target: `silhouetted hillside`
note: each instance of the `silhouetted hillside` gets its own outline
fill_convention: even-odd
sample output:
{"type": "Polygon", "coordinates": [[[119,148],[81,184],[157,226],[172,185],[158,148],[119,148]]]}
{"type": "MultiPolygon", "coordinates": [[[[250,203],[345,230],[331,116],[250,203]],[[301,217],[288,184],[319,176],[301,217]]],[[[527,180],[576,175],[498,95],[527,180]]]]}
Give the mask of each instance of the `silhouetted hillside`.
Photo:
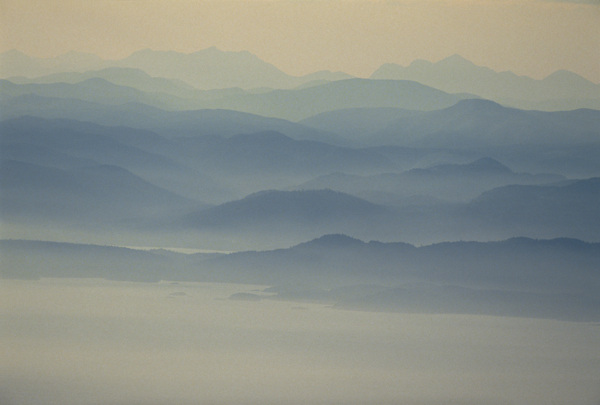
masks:
{"type": "Polygon", "coordinates": [[[512,227],[514,232],[523,234],[525,229],[536,229],[566,236],[585,238],[591,240],[597,240],[600,235],[597,231],[600,227],[600,178],[593,178],[560,185],[535,186],[517,185],[502,187],[484,193],[469,204],[466,208],[467,214],[477,218],[484,223],[495,226],[512,227]]]}
{"type": "Polygon", "coordinates": [[[414,282],[421,281],[459,284],[483,287],[526,289],[541,291],[578,291],[598,288],[599,278],[596,265],[600,259],[600,246],[597,242],[592,244],[572,239],[537,240],[526,238],[514,238],[499,242],[449,242],[417,247],[404,243],[361,242],[355,239],[341,236],[327,236],[286,249],[263,252],[236,253],[215,259],[212,264],[225,267],[232,266],[241,266],[248,260],[260,265],[248,269],[264,269],[267,275],[274,271],[273,276],[284,277],[289,272],[290,277],[302,276],[304,282],[319,285],[319,274],[328,278],[328,272],[345,271],[351,277],[361,277],[360,282],[414,282]],[[576,262],[577,269],[568,268],[569,262],[572,267],[576,262]]]}
{"type": "Polygon", "coordinates": [[[203,255],[162,254],[112,247],[33,241],[0,240],[0,251],[3,262],[1,276],[7,278],[71,277],[97,277],[118,280],[149,281],[221,281],[271,285],[267,292],[276,293],[274,298],[296,300],[315,300],[332,303],[341,308],[365,310],[438,313],[459,313],[550,318],[583,321],[600,320],[600,301],[597,296],[600,286],[600,245],[569,239],[538,240],[521,238],[489,243],[466,242],[444,243],[418,247],[402,243],[365,242],[342,235],[328,235],[290,248],[260,252],[243,252],[207,258],[203,255]]]}

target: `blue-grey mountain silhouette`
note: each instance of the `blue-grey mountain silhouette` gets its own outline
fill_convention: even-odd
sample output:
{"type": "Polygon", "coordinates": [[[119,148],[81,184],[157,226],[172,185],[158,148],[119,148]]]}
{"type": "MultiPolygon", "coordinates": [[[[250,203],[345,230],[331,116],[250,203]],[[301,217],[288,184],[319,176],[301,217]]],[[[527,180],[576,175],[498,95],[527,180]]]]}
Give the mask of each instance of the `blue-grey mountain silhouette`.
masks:
{"type": "Polygon", "coordinates": [[[388,107],[416,110],[433,110],[450,106],[459,101],[473,96],[449,94],[411,81],[382,81],[362,79],[350,79],[331,82],[306,88],[286,90],[267,90],[260,92],[221,91],[201,92],[179,96],[162,92],[140,90],[132,85],[118,85],[99,77],[94,77],[75,83],[33,83],[17,84],[7,80],[0,80],[0,89],[5,99],[29,94],[57,98],[69,98],[105,104],[118,105],[129,103],[141,103],[169,110],[222,109],[231,110],[295,121],[328,111],[351,108],[371,108],[388,107]]]}
{"type": "Polygon", "coordinates": [[[346,79],[332,82],[317,86],[296,90],[276,90],[263,93],[230,97],[220,100],[216,100],[211,103],[212,108],[222,108],[297,121],[325,112],[342,109],[361,108],[396,108],[429,111],[451,106],[460,100],[467,99],[474,96],[466,94],[449,94],[416,82],[406,81],[355,79],[346,79]]]}
{"type": "Polygon", "coordinates": [[[438,313],[442,312],[539,317],[574,320],[598,320],[600,199],[600,110],[573,108],[596,106],[599,86],[570,72],[559,71],[540,81],[478,67],[456,55],[436,64],[418,61],[406,69],[386,64],[369,79],[354,79],[343,73],[324,71],[296,78],[246,52],[226,52],[211,48],[190,54],[144,50],[114,61],[76,52],[49,59],[32,58],[13,50],[0,55],[0,219],[4,238],[79,240],[121,246],[214,246],[220,250],[259,250],[249,253],[184,255],[159,249],[145,252],[113,247],[18,240],[1,240],[2,277],[21,278],[58,277],[89,277],[141,281],[213,281],[269,285],[275,299],[319,300],[337,308],[438,313]],[[552,112],[518,109],[513,107],[557,110],[552,112]]]}
{"type": "Polygon", "coordinates": [[[0,143],[2,150],[0,154],[1,158],[66,169],[76,169],[82,167],[98,165],[109,165],[121,167],[156,185],[192,199],[214,201],[219,201],[232,195],[208,176],[186,165],[182,156],[183,147],[152,132],[124,127],[110,127],[70,120],[52,120],[29,117],[0,121],[0,143]]]}
{"type": "Polygon", "coordinates": [[[386,173],[368,176],[352,175],[341,173],[337,173],[321,176],[299,185],[298,189],[328,188],[360,196],[369,199],[381,197],[390,204],[395,200],[401,201],[413,196],[428,196],[439,200],[467,201],[478,196],[483,192],[499,186],[514,184],[539,184],[555,182],[563,180],[564,176],[549,174],[541,174],[535,175],[524,173],[514,173],[511,169],[492,158],[482,158],[465,164],[443,164],[425,168],[416,168],[400,173],[386,173]]]}
{"type": "Polygon", "coordinates": [[[92,70],[84,72],[62,72],[34,78],[29,78],[20,76],[10,77],[7,80],[17,84],[66,83],[74,84],[95,78],[99,78],[120,86],[132,87],[141,91],[148,93],[162,93],[184,98],[199,97],[210,92],[203,92],[184,82],[178,80],[159,77],[152,77],[142,70],[138,69],[130,68],[109,67],[99,70],[92,70]]]}
{"type": "Polygon", "coordinates": [[[118,105],[110,105],[65,98],[43,97],[29,94],[17,97],[0,98],[0,107],[3,112],[3,119],[16,118],[24,116],[32,116],[46,118],[59,118],[90,122],[107,126],[123,126],[153,131],[166,137],[183,136],[202,136],[211,135],[230,136],[238,134],[265,131],[277,131],[294,138],[301,139],[326,140],[337,139],[337,135],[325,134],[312,128],[284,120],[228,110],[214,110],[168,111],[138,103],[130,103],[118,105]]]}
{"type": "Polygon", "coordinates": [[[1,275],[5,278],[71,277],[100,277],[118,280],[153,281],[165,280],[228,281],[275,286],[267,290],[280,299],[308,299],[336,303],[337,307],[363,310],[444,313],[460,313],[551,318],[578,321],[599,320],[600,314],[599,287],[600,245],[569,239],[538,240],[519,238],[487,243],[465,242],[446,243],[417,247],[402,243],[365,242],[342,235],[328,235],[290,248],[260,252],[243,252],[208,258],[201,255],[164,254],[112,247],[33,241],[0,240],[0,252],[8,267],[3,266],[1,275]]]}
{"type": "Polygon", "coordinates": [[[300,226],[325,226],[329,223],[336,223],[340,221],[369,221],[386,212],[385,208],[346,194],[329,190],[291,191],[284,191],[270,190],[256,193],[248,196],[243,199],[230,202],[185,216],[183,222],[188,226],[196,227],[237,228],[242,228],[249,225],[261,227],[266,226],[284,227],[294,224],[300,226]]]}
{"type": "Polygon", "coordinates": [[[469,204],[467,210],[467,215],[476,216],[484,223],[513,228],[511,232],[519,232],[524,235],[527,229],[537,229],[542,232],[547,232],[566,236],[583,238],[589,240],[598,240],[600,235],[597,231],[600,226],[600,211],[597,207],[600,202],[600,178],[592,178],[554,185],[514,185],[498,188],[484,193],[469,204]]]}
{"type": "Polygon", "coordinates": [[[16,84],[7,80],[0,80],[0,89],[3,98],[10,98],[33,94],[41,97],[74,99],[104,104],[115,105],[130,103],[142,103],[160,108],[181,110],[197,108],[201,104],[201,100],[181,98],[170,94],[154,92],[147,92],[128,86],[118,85],[99,77],[94,77],[75,83],[38,83],[16,84]]]}

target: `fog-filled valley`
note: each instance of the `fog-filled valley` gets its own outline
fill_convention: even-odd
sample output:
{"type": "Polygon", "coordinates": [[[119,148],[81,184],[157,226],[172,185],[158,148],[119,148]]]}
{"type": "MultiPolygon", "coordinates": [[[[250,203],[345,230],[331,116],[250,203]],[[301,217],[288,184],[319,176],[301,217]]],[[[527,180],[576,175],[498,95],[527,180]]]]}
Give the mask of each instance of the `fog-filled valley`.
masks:
{"type": "Polygon", "coordinates": [[[212,48],[192,53],[144,50],[113,60],[76,52],[54,58],[35,58],[14,50],[0,54],[0,301],[3,363],[0,367],[0,402],[6,404],[400,404],[411,405],[598,404],[600,356],[600,86],[572,72],[559,71],[541,80],[488,69],[456,55],[435,63],[417,60],[407,67],[385,63],[366,78],[328,71],[293,77],[248,52],[230,52],[212,48]]]}

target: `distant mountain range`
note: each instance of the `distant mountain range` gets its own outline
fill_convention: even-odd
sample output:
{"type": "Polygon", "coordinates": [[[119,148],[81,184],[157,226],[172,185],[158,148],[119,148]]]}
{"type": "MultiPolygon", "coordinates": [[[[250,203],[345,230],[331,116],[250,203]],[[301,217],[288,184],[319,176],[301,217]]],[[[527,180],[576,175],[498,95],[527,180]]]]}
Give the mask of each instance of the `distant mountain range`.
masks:
{"type": "MultiPolygon", "coordinates": [[[[525,150],[529,161],[546,149],[553,148],[550,154],[557,164],[562,165],[555,159],[570,147],[586,145],[584,151],[569,151],[565,158],[571,157],[568,166],[598,166],[598,160],[593,158],[593,149],[600,138],[600,113],[596,110],[581,110],[558,112],[527,111],[503,107],[487,100],[463,100],[448,108],[429,112],[394,109],[356,109],[322,113],[298,123],[228,110],[167,111],[137,103],[111,105],[66,98],[51,98],[25,94],[20,96],[0,99],[4,119],[29,115],[48,118],[64,118],[87,121],[105,125],[118,125],[150,130],[168,137],[217,135],[224,136],[265,131],[276,131],[296,139],[317,140],[340,145],[367,146],[395,145],[422,148],[463,150],[487,148],[486,154],[508,161],[525,150]],[[497,153],[507,151],[506,147],[514,147],[509,156],[502,156],[497,153]],[[587,151],[592,152],[589,157],[579,156],[587,151]],[[355,127],[353,122],[362,122],[361,126],[355,127]]],[[[309,90],[315,91],[323,85],[309,90]]],[[[551,166],[541,170],[552,170],[551,166]]]]}
{"type": "Polygon", "coordinates": [[[451,93],[469,93],[507,105],[519,108],[547,110],[568,110],[580,108],[600,109],[600,85],[589,81],[576,74],[566,71],[558,71],[542,80],[537,80],[524,76],[519,76],[511,72],[497,72],[485,67],[478,66],[458,55],[454,55],[435,63],[422,60],[417,60],[406,67],[395,64],[384,64],[371,75],[371,79],[400,80],[412,80],[451,93]]]}
{"type": "Polygon", "coordinates": [[[407,67],[385,64],[368,79],[328,71],[296,78],[246,52],[226,52],[211,48],[190,54],[142,50],[120,60],[103,60],[93,55],[74,52],[51,59],[33,58],[13,50],[0,55],[0,225],[14,236],[38,239],[50,229],[73,240],[87,234],[112,244],[112,238],[169,241],[187,246],[209,242],[231,248],[282,249],[211,256],[185,256],[98,246],[1,240],[3,277],[75,276],[150,281],[162,280],[229,281],[270,285],[277,298],[317,299],[341,308],[427,312],[477,313],[581,320],[598,319],[600,196],[600,86],[564,70],[538,80],[477,66],[456,55],[436,63],[417,61],[407,67]]]}
{"type": "Polygon", "coordinates": [[[234,111],[208,109],[188,111],[168,111],[140,103],[112,104],[104,104],[69,98],[44,97],[31,94],[24,95],[12,98],[0,98],[0,107],[3,119],[8,119],[29,116],[52,119],[57,118],[88,122],[108,126],[121,126],[149,130],[167,137],[185,136],[185,137],[210,135],[227,136],[264,131],[277,131],[297,139],[338,139],[339,135],[324,133],[309,127],[283,120],[234,111]]]}
{"type": "Polygon", "coordinates": [[[249,283],[270,286],[263,295],[235,294],[230,299],[291,299],[323,302],[335,308],[426,313],[457,313],[536,317],[580,321],[600,321],[600,86],[563,70],[540,81],[478,66],[456,55],[436,63],[417,61],[407,67],[385,64],[369,78],[355,78],[343,73],[323,71],[300,77],[292,77],[248,52],[227,52],[211,48],[190,54],[142,50],[120,60],[106,60],[76,51],[50,59],[33,58],[13,50],[0,55],[0,224],[4,240],[0,240],[1,278],[90,277],[149,282],[164,280],[249,283]],[[111,245],[205,247],[238,253],[185,255],[162,250],[140,251],[111,245]],[[86,241],[99,245],[46,242],[39,239],[86,241]]]}
{"type": "Polygon", "coordinates": [[[451,95],[415,82],[405,81],[381,81],[362,79],[353,79],[341,80],[294,90],[274,90],[256,93],[233,91],[188,92],[182,96],[173,96],[174,90],[169,93],[148,91],[144,85],[137,88],[132,86],[118,85],[99,77],[94,77],[75,83],[29,83],[17,84],[7,80],[0,80],[0,90],[4,101],[12,104],[11,99],[31,95],[49,98],[74,99],[101,104],[118,105],[133,103],[141,103],[168,110],[222,109],[231,110],[296,121],[323,112],[347,108],[370,108],[391,107],[418,110],[433,110],[450,106],[462,99],[473,97],[469,95],[451,95]]]}
{"type": "MultiPolygon", "coordinates": [[[[121,60],[102,60],[95,55],[73,52],[49,59],[35,58],[14,50],[0,54],[0,77],[19,83],[77,83],[87,79],[100,78],[121,86],[133,87],[146,92],[157,92],[188,99],[213,99],[228,95],[241,95],[252,89],[281,89],[304,88],[350,78],[346,73],[323,71],[299,77],[290,76],[270,64],[247,52],[226,52],[213,47],[189,54],[167,51],[140,50],[121,60]],[[196,90],[219,90],[211,93],[200,93],[196,90]]],[[[370,79],[414,81],[448,93],[467,94],[492,100],[511,107],[553,111],[583,108],[600,109],[600,84],[593,83],[571,72],[558,70],[541,81],[509,72],[497,72],[486,67],[478,66],[456,54],[436,63],[418,60],[406,67],[393,64],[384,64],[371,75],[370,79]]],[[[229,101],[248,112],[262,113],[251,109],[252,104],[245,98],[229,101]]],[[[258,104],[262,103],[263,111],[267,111],[271,98],[258,98],[258,104]]],[[[291,112],[272,111],[282,118],[291,118],[291,112]]],[[[374,107],[372,102],[367,106],[374,107]]]]}
{"type": "Polygon", "coordinates": [[[476,97],[468,94],[449,94],[413,81],[385,81],[362,79],[347,79],[295,90],[276,90],[269,92],[248,95],[234,96],[210,102],[212,107],[236,110],[261,115],[282,118],[293,121],[297,121],[324,112],[352,108],[399,108],[429,111],[451,106],[460,100],[476,97]]]}
{"type": "Polygon", "coordinates": [[[183,138],[176,139],[177,142],[184,146],[190,157],[199,160],[194,164],[206,171],[254,175],[301,176],[310,176],[316,173],[328,173],[333,171],[366,172],[376,172],[394,167],[394,161],[373,150],[338,146],[322,142],[305,140],[296,140],[275,131],[263,131],[254,133],[235,135],[227,138],[221,137],[205,137],[183,138]]]}
{"type": "Polygon", "coordinates": [[[600,257],[599,244],[587,244],[571,239],[537,240],[518,238],[497,242],[480,243],[466,242],[444,243],[418,247],[401,243],[364,242],[342,235],[329,235],[283,250],[240,253],[218,257],[205,264],[227,281],[236,280],[254,281],[274,285],[268,292],[276,293],[278,299],[311,300],[332,303],[338,308],[363,310],[429,313],[462,313],[553,318],[573,320],[593,320],[599,317],[600,302],[596,294],[599,286],[598,267],[600,257]],[[573,269],[568,275],[563,271],[568,268],[573,269]]]}
{"type": "MultiPolygon", "coordinates": [[[[110,67],[104,69],[81,72],[61,72],[35,78],[17,77],[11,77],[10,81],[17,84],[54,84],[59,83],[74,84],[93,79],[101,79],[116,85],[130,87],[134,88],[147,93],[162,93],[184,98],[200,97],[206,94],[214,94],[218,92],[202,91],[182,81],[174,79],[168,79],[160,77],[153,77],[149,75],[143,70],[131,68],[110,67]]],[[[236,92],[237,89],[231,89],[230,92],[236,92]]],[[[243,92],[240,88],[237,92],[243,92]]],[[[219,92],[221,95],[224,91],[219,92]]]]}
{"type": "MultiPolygon", "coordinates": [[[[385,144],[418,147],[461,148],[531,144],[548,145],[566,143],[598,143],[600,131],[600,111],[585,109],[557,112],[528,111],[505,107],[488,100],[469,99],[460,101],[450,107],[432,111],[412,112],[401,110],[384,110],[385,117],[379,125],[374,125],[371,131],[347,131],[348,125],[347,120],[349,115],[355,114],[360,117],[375,114],[377,110],[355,111],[338,111],[301,121],[305,125],[313,125],[316,130],[337,132],[341,135],[348,134],[351,141],[381,145],[385,144]]],[[[370,122],[367,116],[363,122],[370,122]]]]}
{"type": "Polygon", "coordinates": [[[352,173],[375,173],[382,170],[393,170],[396,166],[396,159],[391,159],[374,150],[348,148],[315,141],[296,140],[277,132],[269,130],[231,136],[236,128],[249,130],[277,128],[301,137],[308,137],[317,132],[292,123],[228,111],[164,112],[157,110],[157,114],[151,116],[144,123],[148,126],[163,119],[161,123],[168,138],[144,129],[107,126],[72,120],[23,117],[0,122],[1,158],[60,168],[74,168],[100,164],[119,166],[159,186],[190,198],[213,202],[222,202],[226,198],[240,197],[265,188],[285,188],[316,176],[335,171],[346,171],[352,173]],[[172,123],[176,135],[178,126],[186,136],[175,136],[167,130],[172,123]],[[184,128],[198,128],[198,132],[186,133],[184,128]]]}
{"type": "MultiPolygon", "coordinates": [[[[178,159],[172,159],[169,154],[177,155],[179,145],[169,141],[151,132],[123,127],[106,127],[84,122],[65,120],[51,120],[29,117],[24,117],[0,122],[0,160],[5,161],[16,161],[46,168],[66,170],[75,173],[94,166],[112,166],[139,177],[143,180],[192,200],[202,200],[202,196],[213,198],[217,196],[223,197],[224,190],[207,176],[187,166],[178,159]],[[156,153],[150,149],[156,149],[156,153]]],[[[111,196],[118,202],[119,193],[111,196]]],[[[106,193],[112,184],[106,183],[106,193]]],[[[11,172],[6,175],[18,175],[18,172],[11,172]]],[[[80,208],[85,210],[85,205],[80,208]]]]}
{"type": "Polygon", "coordinates": [[[347,143],[357,145],[372,145],[371,139],[372,135],[386,129],[392,122],[403,117],[409,117],[421,113],[414,110],[406,110],[399,108],[387,107],[380,108],[348,108],[331,111],[323,112],[301,120],[297,123],[328,133],[333,133],[338,134],[341,140],[347,143]]]}
{"type": "Polygon", "coordinates": [[[276,132],[263,132],[231,136],[164,137],[150,131],[123,127],[107,127],[84,122],[25,117],[0,122],[0,156],[3,166],[3,217],[67,219],[69,212],[90,220],[126,224],[128,218],[143,222],[157,231],[196,232],[217,231],[226,236],[259,234],[268,247],[285,236],[290,244],[322,234],[341,232],[366,239],[403,240],[415,243],[428,243],[454,239],[497,239],[518,235],[546,238],[564,236],[597,241],[600,219],[596,204],[600,200],[597,179],[567,181],[561,175],[516,173],[493,158],[478,159],[467,163],[439,164],[422,168],[399,171],[408,160],[411,165],[439,152],[435,149],[349,148],[313,141],[299,141],[276,132]],[[51,201],[58,211],[49,210],[51,201]],[[218,205],[209,209],[206,203],[218,205]]]}
{"type": "Polygon", "coordinates": [[[600,229],[600,211],[597,207],[600,202],[600,178],[592,178],[584,180],[573,181],[554,185],[512,185],[502,187],[485,192],[468,205],[469,214],[480,219],[482,223],[487,223],[505,227],[513,232],[522,232],[526,229],[538,228],[542,231],[561,229],[564,236],[573,236],[576,232],[583,238],[591,240],[597,238],[600,234],[593,229],[600,229]]]}
{"type": "Polygon", "coordinates": [[[600,161],[596,157],[600,151],[600,111],[585,109],[557,112],[528,111],[504,107],[491,101],[472,99],[461,101],[451,107],[434,111],[411,111],[396,109],[359,109],[341,110],[320,114],[299,122],[304,125],[311,126],[316,130],[336,133],[340,143],[357,146],[397,145],[414,151],[425,148],[431,152],[436,148],[442,158],[430,163],[463,162],[487,155],[499,160],[522,172],[552,172],[574,177],[586,177],[597,176],[600,172],[600,161]]]}
{"type": "Polygon", "coordinates": [[[203,227],[229,227],[235,229],[240,229],[246,226],[267,227],[296,227],[304,225],[311,227],[355,220],[367,222],[384,213],[385,208],[344,193],[327,190],[289,191],[279,191],[273,190],[259,192],[246,197],[242,200],[229,202],[224,204],[188,215],[184,219],[186,226],[203,227]]]}
{"type": "Polygon", "coordinates": [[[270,64],[247,52],[228,52],[212,47],[194,53],[186,54],[170,51],[155,51],[148,49],[138,51],[125,58],[118,60],[103,60],[93,55],[77,52],[73,52],[54,58],[46,59],[31,57],[15,50],[0,54],[0,75],[5,78],[14,76],[32,78],[56,73],[71,72],[79,73],[112,67],[138,69],[143,71],[151,76],[182,81],[198,89],[218,89],[239,87],[244,89],[263,88],[290,88],[313,82],[337,80],[351,77],[345,73],[323,71],[300,77],[290,76],[270,64]]]}
{"type": "Polygon", "coordinates": [[[210,230],[238,236],[256,235],[257,239],[272,245],[277,239],[295,241],[312,237],[316,234],[331,233],[345,233],[364,239],[403,240],[412,243],[432,243],[457,238],[463,240],[481,240],[484,234],[486,238],[501,239],[516,234],[532,237],[547,238],[564,236],[597,241],[600,222],[600,212],[597,207],[600,196],[600,187],[596,178],[559,184],[547,185],[510,186],[495,188],[465,203],[450,203],[435,200],[435,196],[430,196],[431,203],[416,199],[413,203],[400,201],[392,205],[375,204],[348,194],[329,190],[269,191],[256,194],[182,217],[180,223],[181,228],[205,232],[210,230]]]}
{"type": "Polygon", "coordinates": [[[369,199],[383,198],[388,203],[401,202],[409,197],[420,196],[453,201],[467,201],[492,188],[512,184],[540,184],[560,181],[565,179],[562,175],[542,174],[535,175],[524,173],[514,173],[511,169],[492,158],[482,158],[465,164],[446,164],[436,165],[426,168],[412,169],[402,173],[387,173],[368,176],[350,175],[342,173],[336,173],[318,177],[297,187],[299,189],[313,189],[328,188],[360,196],[369,199]]]}
{"type": "Polygon", "coordinates": [[[574,321],[597,321],[600,317],[600,301],[597,294],[600,284],[600,245],[572,239],[537,240],[521,238],[486,243],[466,242],[444,243],[418,247],[402,243],[363,242],[344,235],[328,235],[285,249],[260,252],[245,252],[213,256],[140,251],[115,247],[22,240],[0,240],[0,253],[4,261],[0,274],[3,278],[90,277],[137,281],[218,281],[272,285],[267,291],[275,294],[276,299],[311,300],[332,303],[339,308],[384,311],[442,313],[459,313],[550,318],[574,321]]]}
{"type": "Polygon", "coordinates": [[[0,80],[0,89],[3,99],[9,99],[32,94],[47,98],[54,98],[73,99],[104,104],[117,105],[131,103],[142,103],[166,109],[171,109],[178,107],[177,109],[186,109],[186,105],[181,99],[162,93],[147,93],[132,87],[117,85],[100,78],[92,78],[76,83],[49,83],[15,84],[7,80],[0,80]]]}

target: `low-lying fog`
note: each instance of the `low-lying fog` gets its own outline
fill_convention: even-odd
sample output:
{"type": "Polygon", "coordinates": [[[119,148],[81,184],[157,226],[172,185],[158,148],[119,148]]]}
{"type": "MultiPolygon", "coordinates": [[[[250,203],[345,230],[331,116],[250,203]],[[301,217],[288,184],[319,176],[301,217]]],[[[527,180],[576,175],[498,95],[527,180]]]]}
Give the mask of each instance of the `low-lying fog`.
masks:
{"type": "Polygon", "coordinates": [[[250,301],[228,299],[233,294],[241,292],[260,294],[261,286],[221,284],[181,283],[144,284],[95,280],[44,279],[40,281],[1,280],[0,289],[0,351],[0,403],[5,405],[134,404],[290,404],[513,405],[598,405],[600,398],[600,325],[535,319],[448,315],[421,315],[337,310],[324,305],[270,300],[250,301]]]}

